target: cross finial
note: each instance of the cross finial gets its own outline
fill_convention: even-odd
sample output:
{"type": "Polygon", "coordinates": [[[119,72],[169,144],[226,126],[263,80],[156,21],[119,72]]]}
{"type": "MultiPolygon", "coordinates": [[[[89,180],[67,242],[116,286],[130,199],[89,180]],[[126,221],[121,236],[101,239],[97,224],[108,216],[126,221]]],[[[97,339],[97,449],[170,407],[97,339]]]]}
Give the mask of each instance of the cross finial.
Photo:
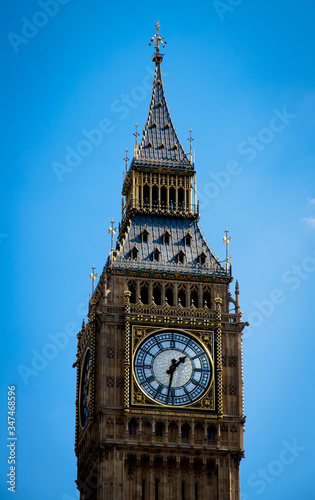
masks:
{"type": "Polygon", "coordinates": [[[110,251],[114,250],[113,249],[113,237],[116,232],[116,226],[114,229],[114,222],[115,222],[113,218],[112,218],[111,222],[111,226],[113,226],[108,229],[108,233],[111,234],[111,240],[110,251]]]}
{"type": "Polygon", "coordinates": [[[126,155],[125,158],[122,159],[125,161],[126,169],[126,173],[127,171],[127,164],[129,160],[128,156],[127,155],[128,151],[127,147],[125,151],[126,155]]]}
{"type": "Polygon", "coordinates": [[[90,273],[89,278],[92,279],[92,295],[94,291],[94,286],[95,278],[97,277],[97,273],[94,273],[95,269],[95,267],[93,263],[92,269],[92,273],[90,273]]]}
{"type": "Polygon", "coordinates": [[[153,45],[151,44],[155,42],[155,52],[153,55],[152,60],[157,63],[163,62],[162,61],[164,56],[165,55],[160,53],[160,45],[164,48],[167,42],[165,41],[163,37],[161,37],[159,33],[160,27],[159,21],[157,19],[155,26],[156,30],[156,34],[151,38],[149,45],[153,45]]]}
{"type": "Polygon", "coordinates": [[[137,147],[137,138],[139,135],[139,133],[137,131],[138,126],[136,122],[135,129],[135,133],[132,134],[135,136],[135,147],[137,147]]]}
{"type": "Polygon", "coordinates": [[[193,140],[191,133],[192,135],[192,130],[190,127],[189,134],[190,132],[190,137],[186,140],[189,140],[190,144],[190,160],[192,163],[192,141],[194,141],[194,138],[193,140]]]}
{"type": "Polygon", "coordinates": [[[223,238],[223,242],[227,243],[226,244],[226,272],[228,269],[228,250],[229,244],[231,240],[231,237],[228,237],[229,230],[226,228],[225,232],[226,236],[223,238]]]}

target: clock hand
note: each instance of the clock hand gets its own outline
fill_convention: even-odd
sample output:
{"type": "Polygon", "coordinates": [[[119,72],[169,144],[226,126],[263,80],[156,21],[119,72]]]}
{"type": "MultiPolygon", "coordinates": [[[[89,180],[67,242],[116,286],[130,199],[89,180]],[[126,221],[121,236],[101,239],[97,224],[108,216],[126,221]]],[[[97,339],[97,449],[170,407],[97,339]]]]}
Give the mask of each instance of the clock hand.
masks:
{"type": "Polygon", "coordinates": [[[167,399],[166,404],[168,404],[169,395],[171,387],[173,376],[174,373],[176,369],[176,360],[174,359],[172,359],[170,368],[165,372],[168,374],[170,374],[169,386],[168,387],[167,399]]]}
{"type": "Polygon", "coordinates": [[[166,372],[168,374],[170,374],[170,379],[169,383],[167,396],[167,400],[166,404],[168,404],[169,395],[171,387],[173,376],[176,369],[179,365],[180,364],[185,362],[186,356],[184,357],[180,357],[178,361],[177,361],[174,359],[171,360],[171,364],[172,363],[170,367],[166,372]]]}

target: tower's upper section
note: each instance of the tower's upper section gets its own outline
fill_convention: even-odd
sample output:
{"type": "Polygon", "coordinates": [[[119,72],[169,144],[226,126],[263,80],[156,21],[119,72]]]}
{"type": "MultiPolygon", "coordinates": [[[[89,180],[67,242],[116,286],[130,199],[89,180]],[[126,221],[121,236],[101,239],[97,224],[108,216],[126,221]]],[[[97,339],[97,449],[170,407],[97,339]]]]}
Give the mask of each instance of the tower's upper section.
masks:
{"type": "Polygon", "coordinates": [[[231,280],[231,271],[227,257],[223,264],[212,252],[198,226],[199,212],[194,165],[191,147],[192,138],[190,134],[190,156],[187,156],[177,136],[165,98],[160,66],[163,58],[159,48],[165,44],[159,33],[160,26],[157,21],[156,34],[150,41],[155,43],[155,49],[152,59],[155,64],[155,69],[152,94],[148,116],[143,132],[142,140],[137,144],[137,131],[133,158],[127,170],[127,149],[125,158],[126,164],[122,192],[123,196],[121,217],[115,251],[111,248],[108,264],[112,269],[133,273],[150,272],[152,276],[157,272],[170,273],[170,280],[173,272],[193,276],[231,280]]]}
{"type": "Polygon", "coordinates": [[[155,42],[155,50],[151,59],[155,64],[155,69],[152,94],[148,117],[143,131],[143,135],[139,145],[136,145],[131,166],[144,165],[161,167],[193,170],[193,163],[187,156],[180,142],[173,124],[165,96],[161,70],[161,65],[164,55],[160,51],[160,46],[164,47],[166,42],[159,34],[160,25],[157,20],[156,27],[156,34],[152,37],[150,45],[155,42]]]}
{"type": "Polygon", "coordinates": [[[173,164],[178,168],[193,169],[193,166],[187,157],[178,137],[170,115],[165,96],[161,72],[160,62],[158,62],[162,56],[154,57],[155,63],[155,70],[152,96],[149,109],[149,113],[143,133],[143,137],[139,146],[136,150],[134,160],[137,162],[143,162],[169,166],[173,164]]]}

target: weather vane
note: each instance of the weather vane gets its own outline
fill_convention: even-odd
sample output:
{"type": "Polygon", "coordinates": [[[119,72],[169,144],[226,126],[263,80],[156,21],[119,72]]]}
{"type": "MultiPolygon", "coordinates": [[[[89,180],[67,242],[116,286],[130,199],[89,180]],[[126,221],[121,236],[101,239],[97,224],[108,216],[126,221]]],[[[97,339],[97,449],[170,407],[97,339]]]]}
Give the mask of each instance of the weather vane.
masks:
{"type": "Polygon", "coordinates": [[[94,286],[95,278],[97,277],[97,273],[94,273],[95,269],[95,267],[93,263],[92,269],[92,273],[90,273],[89,278],[92,279],[92,295],[94,291],[94,286]]]}
{"type": "Polygon", "coordinates": [[[112,234],[111,235],[111,240],[110,251],[114,250],[113,249],[113,237],[116,232],[116,229],[118,228],[114,228],[114,220],[112,217],[111,224],[113,226],[108,229],[108,233],[112,234]]]}
{"type": "Polygon", "coordinates": [[[156,62],[161,62],[163,58],[164,54],[160,54],[159,49],[161,44],[162,48],[164,48],[167,43],[163,37],[161,37],[159,33],[160,27],[159,21],[157,19],[155,26],[156,30],[156,34],[152,37],[149,44],[151,46],[155,41],[155,52],[153,56],[153,60],[156,60],[156,62]],[[154,58],[158,57],[157,58],[157,59],[154,58]]]}
{"type": "Polygon", "coordinates": [[[227,228],[226,228],[225,232],[226,236],[223,238],[223,242],[227,243],[226,244],[226,272],[228,268],[228,250],[229,244],[231,240],[231,237],[228,237],[228,232],[229,232],[227,228]]]}

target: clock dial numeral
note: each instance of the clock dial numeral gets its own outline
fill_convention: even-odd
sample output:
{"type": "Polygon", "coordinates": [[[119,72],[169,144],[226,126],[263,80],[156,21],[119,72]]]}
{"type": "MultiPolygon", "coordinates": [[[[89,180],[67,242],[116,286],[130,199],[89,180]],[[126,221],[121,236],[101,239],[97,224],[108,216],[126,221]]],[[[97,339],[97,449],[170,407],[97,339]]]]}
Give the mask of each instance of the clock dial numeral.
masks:
{"type": "Polygon", "coordinates": [[[208,354],[199,342],[187,334],[176,332],[163,332],[147,338],[138,347],[135,355],[134,364],[135,375],[139,385],[148,396],[160,404],[175,406],[187,405],[199,399],[210,384],[212,373],[212,365],[208,354]]]}

